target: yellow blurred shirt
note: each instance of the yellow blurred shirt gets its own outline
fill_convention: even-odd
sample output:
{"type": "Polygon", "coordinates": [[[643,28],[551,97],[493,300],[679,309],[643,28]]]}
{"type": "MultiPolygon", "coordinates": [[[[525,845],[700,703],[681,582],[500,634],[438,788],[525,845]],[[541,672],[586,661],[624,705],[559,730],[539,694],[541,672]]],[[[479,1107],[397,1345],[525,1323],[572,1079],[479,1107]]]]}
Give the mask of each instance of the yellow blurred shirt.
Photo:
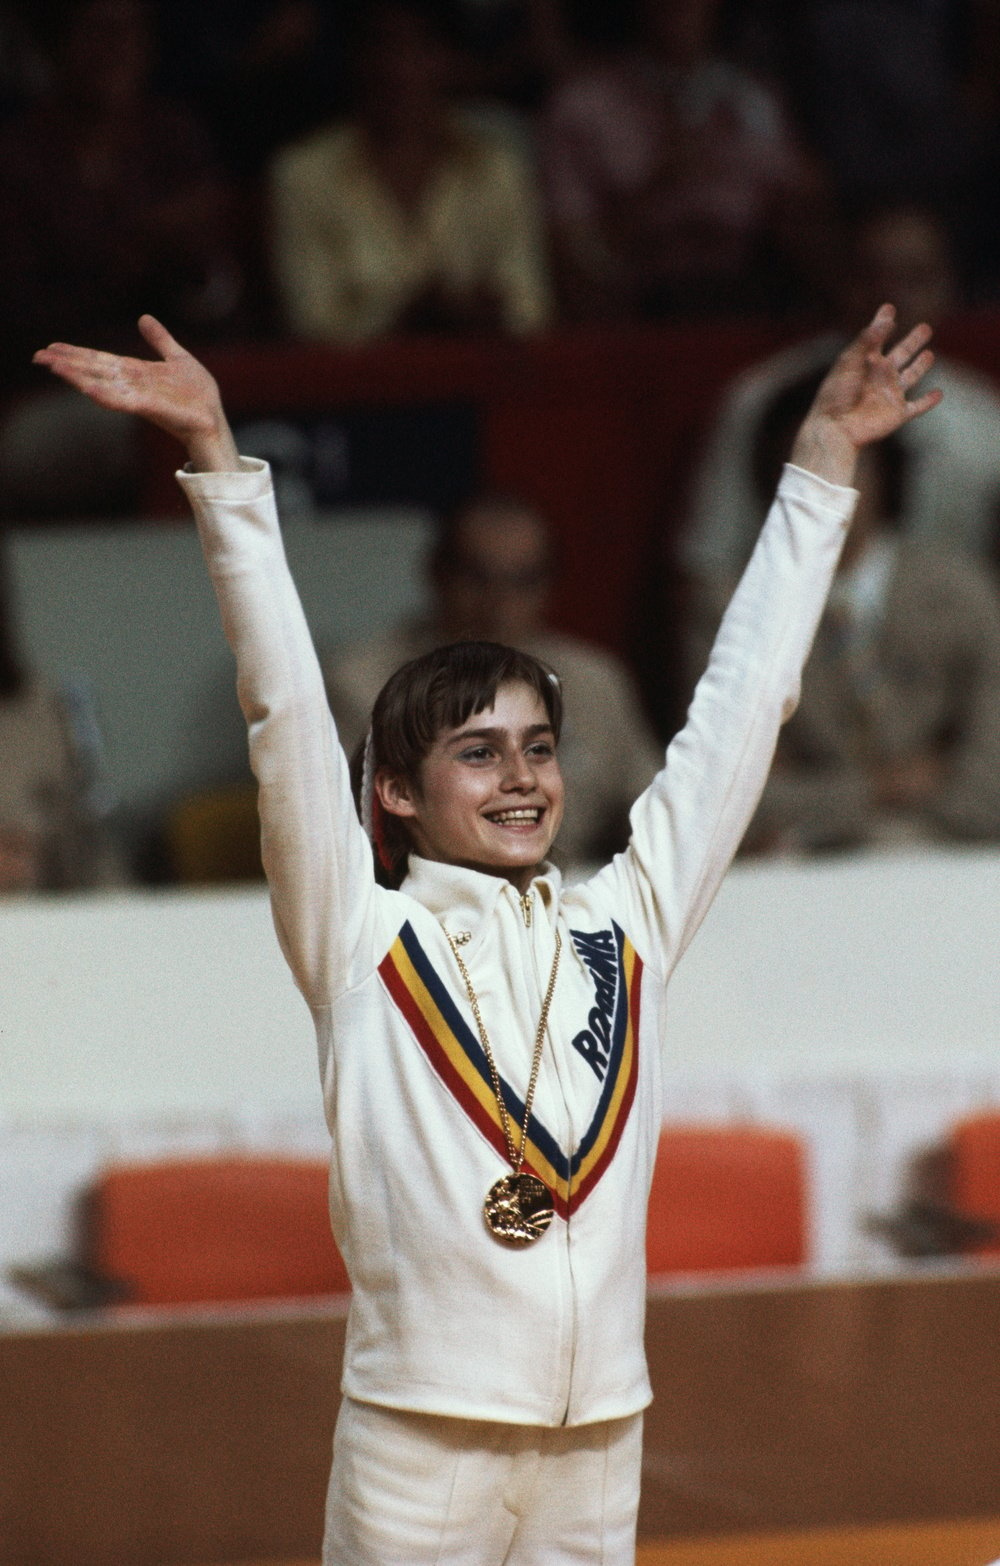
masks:
{"type": "Polygon", "coordinates": [[[484,293],[496,298],[504,330],[523,334],[547,325],[551,306],[537,196],[528,161],[504,136],[453,117],[451,143],[416,212],[405,212],[366,156],[363,131],[349,124],[326,128],[280,153],[271,165],[270,182],[274,266],[286,322],[297,335],[346,342],[361,341],[392,332],[406,307],[435,285],[459,298],[484,293]]]}

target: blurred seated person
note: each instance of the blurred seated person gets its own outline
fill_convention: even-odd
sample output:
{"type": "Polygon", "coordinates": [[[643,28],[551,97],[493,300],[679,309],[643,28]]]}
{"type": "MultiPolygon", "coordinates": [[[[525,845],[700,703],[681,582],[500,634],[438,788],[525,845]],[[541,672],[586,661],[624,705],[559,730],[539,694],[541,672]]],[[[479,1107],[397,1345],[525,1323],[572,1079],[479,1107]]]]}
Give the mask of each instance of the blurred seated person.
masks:
{"type": "Polygon", "coordinates": [[[149,303],[195,342],[218,338],[241,328],[242,274],[230,228],[229,190],[203,129],[188,110],[154,96],[149,89],[152,55],[149,6],[142,0],[40,0],[29,15],[50,70],[47,89],[0,132],[0,369],[7,393],[24,395],[8,412],[0,437],[0,504],[8,515],[120,509],[131,499],[137,462],[130,420],[88,406],[79,396],[37,387],[29,356],[38,340],[92,340],[109,349],[126,349],[139,342],[134,321],[149,303]]]}
{"type": "Polygon", "coordinates": [[[555,269],[564,311],[576,319],[645,317],[764,310],[782,313],[827,249],[825,181],[795,138],[781,105],[771,90],[714,51],[721,0],[626,0],[637,9],[637,45],[568,75],[551,94],[539,131],[540,160],[555,254],[555,269]]]}
{"type": "Polygon", "coordinates": [[[434,602],[427,618],[400,624],[378,639],[351,648],[325,663],[328,697],[345,747],[350,754],[365,737],[375,697],[390,674],[404,663],[440,644],[471,637],[509,643],[532,653],[555,671],[563,687],[567,714],[559,749],[560,767],[568,782],[566,811],[554,858],[565,868],[587,866],[625,845],[631,804],[663,764],[663,753],[648,729],[633,684],[621,663],[603,650],[549,628],[544,617],[554,568],[552,538],[544,522],[532,509],[513,497],[485,495],[469,500],[443,524],[428,559],[428,574],[434,602]]]}
{"type": "Polygon", "coordinates": [[[72,714],[60,694],[26,668],[19,653],[6,581],[3,540],[0,536],[0,894],[41,890],[62,890],[115,885],[125,881],[123,861],[92,801],[85,759],[73,732],[72,714]]]}
{"type": "MultiPolygon", "coordinates": [[[[859,500],[835,581],[804,671],[800,704],[782,731],[772,771],[743,845],[746,851],[797,853],[950,841],[1000,841],[1000,597],[988,572],[977,562],[941,546],[901,535],[898,530],[907,449],[895,438],[864,454],[858,469],[859,500]]],[[[754,478],[761,498],[776,481],[803,408],[808,406],[821,377],[813,375],[778,394],[764,412],[754,438],[754,478]]],[[[708,639],[723,604],[702,631],[708,639]]]]}
{"type": "Polygon", "coordinates": [[[378,0],[361,10],[352,58],[356,93],[352,118],[322,129],[278,154],[269,173],[275,285],[288,327],[300,337],[353,343],[396,333],[524,333],[543,327],[550,318],[550,303],[537,199],[528,162],[512,138],[486,129],[451,108],[447,91],[452,68],[448,41],[421,0],[378,0]]]}
{"type": "Polygon", "coordinates": [[[854,206],[892,201],[933,208],[944,213],[960,254],[968,294],[977,307],[994,305],[1000,298],[1000,208],[995,197],[1000,173],[1000,9],[995,0],[729,0],[730,35],[738,52],[780,84],[804,139],[825,170],[837,201],[854,206]]]}
{"type": "MultiPolygon", "coordinates": [[[[948,232],[938,215],[925,209],[892,203],[861,211],[850,225],[843,248],[844,264],[831,325],[741,373],[725,392],[693,475],[688,511],[678,545],[678,564],[695,598],[704,590],[715,596],[738,579],[764,516],[753,472],[753,446],[764,411],[783,389],[830,364],[849,335],[846,323],[862,318],[871,301],[894,300],[902,331],[923,320],[936,324],[962,306],[948,232]]],[[[945,391],[935,421],[913,421],[898,434],[907,456],[897,525],[904,535],[965,552],[1000,566],[1000,393],[985,377],[938,352],[930,381],[945,391]]]]}

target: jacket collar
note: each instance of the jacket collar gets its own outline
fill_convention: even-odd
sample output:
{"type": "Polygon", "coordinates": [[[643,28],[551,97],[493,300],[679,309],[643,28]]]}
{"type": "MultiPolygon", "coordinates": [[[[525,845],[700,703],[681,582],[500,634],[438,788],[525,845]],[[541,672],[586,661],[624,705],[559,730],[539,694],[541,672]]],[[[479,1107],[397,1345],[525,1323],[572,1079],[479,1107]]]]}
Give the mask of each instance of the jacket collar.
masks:
{"type": "MultiPolygon", "coordinates": [[[[466,929],[475,941],[496,913],[498,903],[503,899],[513,906],[520,896],[510,882],[503,878],[463,867],[426,859],[411,853],[407,875],[400,888],[402,893],[417,900],[453,934],[466,929]]],[[[561,887],[561,872],[549,862],[545,862],[533,880],[529,890],[535,917],[545,916],[554,929],[558,909],[561,887]]]]}

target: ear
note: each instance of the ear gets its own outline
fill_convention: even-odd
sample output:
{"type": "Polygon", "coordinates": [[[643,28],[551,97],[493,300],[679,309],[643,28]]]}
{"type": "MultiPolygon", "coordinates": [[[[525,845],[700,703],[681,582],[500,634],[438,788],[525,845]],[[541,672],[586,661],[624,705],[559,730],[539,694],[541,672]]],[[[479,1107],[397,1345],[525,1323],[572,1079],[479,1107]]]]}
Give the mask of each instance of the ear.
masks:
{"type": "Polygon", "coordinates": [[[411,781],[402,775],[384,768],[377,771],[374,781],[374,787],[382,807],[387,813],[404,818],[413,818],[417,813],[416,792],[411,781]]]}

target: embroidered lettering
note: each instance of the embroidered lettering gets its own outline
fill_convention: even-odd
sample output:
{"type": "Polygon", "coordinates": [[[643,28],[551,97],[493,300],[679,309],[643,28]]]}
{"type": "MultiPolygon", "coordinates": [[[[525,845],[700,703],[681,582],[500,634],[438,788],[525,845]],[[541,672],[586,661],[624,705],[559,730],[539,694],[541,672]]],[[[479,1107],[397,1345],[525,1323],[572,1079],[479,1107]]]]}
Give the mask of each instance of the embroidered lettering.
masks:
{"type": "Polygon", "coordinates": [[[575,946],[594,979],[596,1004],[588,1015],[588,1027],[573,1037],[572,1044],[592,1068],[600,1081],[604,1081],[609,1063],[613,1021],[617,1002],[619,969],[618,950],[611,931],[591,932],[571,931],[575,946]]]}

